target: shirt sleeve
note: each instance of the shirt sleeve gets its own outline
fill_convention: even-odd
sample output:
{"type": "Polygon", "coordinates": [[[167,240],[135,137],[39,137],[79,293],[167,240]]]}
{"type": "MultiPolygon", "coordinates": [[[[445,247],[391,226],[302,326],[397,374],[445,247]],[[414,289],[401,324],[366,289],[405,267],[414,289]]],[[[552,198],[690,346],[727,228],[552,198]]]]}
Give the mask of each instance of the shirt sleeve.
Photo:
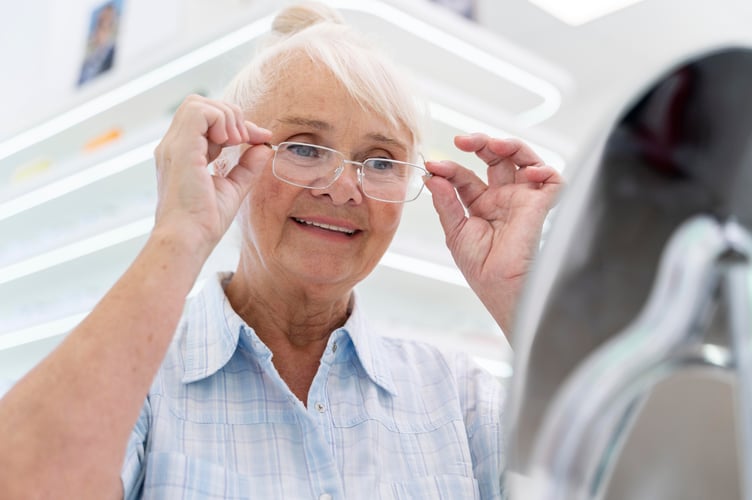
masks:
{"type": "Polygon", "coordinates": [[[123,466],[121,470],[121,480],[123,485],[124,499],[127,500],[140,498],[142,486],[143,486],[145,469],[145,457],[147,450],[148,435],[151,418],[151,409],[149,400],[147,398],[132,432],[128,442],[123,466]]]}
{"type": "Polygon", "coordinates": [[[482,500],[495,500],[504,498],[502,482],[505,466],[504,430],[502,424],[505,400],[505,388],[501,381],[476,364],[469,356],[460,356],[460,384],[465,412],[465,422],[469,443],[474,475],[479,484],[480,496],[482,500]]]}

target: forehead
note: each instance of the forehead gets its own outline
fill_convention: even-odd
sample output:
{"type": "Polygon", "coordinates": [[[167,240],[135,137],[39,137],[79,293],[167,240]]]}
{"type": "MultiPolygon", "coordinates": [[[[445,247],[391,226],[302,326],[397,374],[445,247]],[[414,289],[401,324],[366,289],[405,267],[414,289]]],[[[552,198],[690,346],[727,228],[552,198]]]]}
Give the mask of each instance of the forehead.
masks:
{"type": "Polygon", "coordinates": [[[271,82],[270,90],[249,114],[253,121],[272,130],[281,125],[300,126],[334,134],[349,132],[356,132],[366,135],[378,135],[395,139],[409,149],[412,135],[405,126],[396,127],[373,110],[367,109],[355,99],[342,82],[338,80],[326,66],[313,60],[302,54],[298,54],[287,59],[283,67],[279,68],[275,81],[271,82]]]}

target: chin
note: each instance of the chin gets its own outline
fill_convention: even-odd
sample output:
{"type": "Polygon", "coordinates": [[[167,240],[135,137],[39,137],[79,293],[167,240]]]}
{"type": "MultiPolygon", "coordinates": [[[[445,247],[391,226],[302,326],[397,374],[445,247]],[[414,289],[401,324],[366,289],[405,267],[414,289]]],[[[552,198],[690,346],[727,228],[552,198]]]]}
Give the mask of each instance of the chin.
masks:
{"type": "Polygon", "coordinates": [[[346,268],[339,263],[335,262],[329,263],[321,262],[321,260],[314,259],[307,264],[301,261],[297,269],[287,268],[287,273],[294,272],[304,286],[308,284],[318,286],[344,286],[349,288],[353,287],[366,276],[362,273],[354,273],[352,269],[346,268]]]}

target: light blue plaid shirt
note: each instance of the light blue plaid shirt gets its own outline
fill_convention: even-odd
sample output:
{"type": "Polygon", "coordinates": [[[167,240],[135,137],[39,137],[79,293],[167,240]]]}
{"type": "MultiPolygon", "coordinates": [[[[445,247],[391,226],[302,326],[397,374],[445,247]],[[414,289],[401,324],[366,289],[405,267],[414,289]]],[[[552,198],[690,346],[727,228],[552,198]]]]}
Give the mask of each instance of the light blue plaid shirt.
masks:
{"type": "Polygon", "coordinates": [[[503,470],[501,417],[505,391],[500,383],[462,354],[446,354],[424,343],[385,338],[368,326],[357,303],[345,325],[332,333],[309,392],[307,408],[291,393],[271,362],[272,353],[232,309],[222,290],[228,273],[206,284],[201,292],[189,302],[172,345],[157,376],[130,439],[122,473],[126,498],[193,499],[446,499],[501,498],[500,476],[503,470]]]}

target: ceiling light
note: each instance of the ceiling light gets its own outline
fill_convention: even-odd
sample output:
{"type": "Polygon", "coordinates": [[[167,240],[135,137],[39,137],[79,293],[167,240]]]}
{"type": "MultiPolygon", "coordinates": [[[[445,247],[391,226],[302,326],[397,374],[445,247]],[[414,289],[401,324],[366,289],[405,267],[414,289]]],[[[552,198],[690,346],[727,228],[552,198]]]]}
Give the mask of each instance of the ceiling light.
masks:
{"type": "Polygon", "coordinates": [[[486,71],[536,94],[543,99],[542,103],[516,116],[518,123],[522,126],[533,126],[549,118],[561,107],[562,95],[558,88],[547,80],[537,76],[507,61],[503,60],[464,40],[392,6],[379,1],[363,1],[355,3],[348,0],[328,0],[327,3],[337,8],[365,12],[401,28],[408,33],[415,35],[430,43],[471,63],[486,71]]]}
{"type": "Polygon", "coordinates": [[[644,0],[570,0],[564,2],[560,0],[529,0],[530,2],[562,21],[573,26],[578,26],[594,20],[643,1],[644,0]]]}

